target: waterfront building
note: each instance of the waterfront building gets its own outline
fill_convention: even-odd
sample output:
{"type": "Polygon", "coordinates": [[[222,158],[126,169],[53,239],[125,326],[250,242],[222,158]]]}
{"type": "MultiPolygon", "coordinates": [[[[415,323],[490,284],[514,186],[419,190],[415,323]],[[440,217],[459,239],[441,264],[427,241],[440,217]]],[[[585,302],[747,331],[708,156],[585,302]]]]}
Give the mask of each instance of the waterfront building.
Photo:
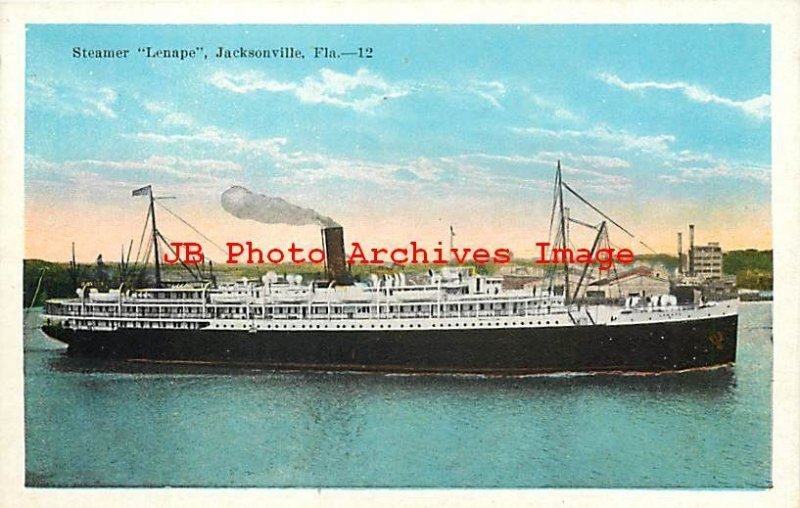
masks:
{"type": "Polygon", "coordinates": [[[612,299],[625,298],[630,296],[649,297],[670,294],[670,282],[665,271],[661,269],[644,266],[638,266],[630,270],[599,279],[588,284],[585,297],[590,298],[612,299]]]}
{"type": "Polygon", "coordinates": [[[708,279],[721,279],[723,275],[723,252],[718,242],[711,242],[707,245],[703,246],[695,246],[690,250],[691,264],[693,268],[693,275],[708,279]]]}

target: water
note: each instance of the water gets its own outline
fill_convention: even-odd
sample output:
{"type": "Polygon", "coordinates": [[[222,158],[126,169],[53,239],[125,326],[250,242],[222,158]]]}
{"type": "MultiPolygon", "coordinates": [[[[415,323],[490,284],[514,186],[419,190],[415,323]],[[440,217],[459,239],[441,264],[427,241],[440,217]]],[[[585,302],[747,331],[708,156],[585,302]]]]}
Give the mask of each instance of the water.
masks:
{"type": "Polygon", "coordinates": [[[632,487],[765,488],[771,484],[771,303],[741,304],[738,361],[733,369],[655,376],[563,376],[512,378],[487,378],[472,376],[410,376],[340,373],[279,373],[267,371],[142,365],[68,358],[62,347],[37,331],[38,313],[30,312],[25,323],[26,478],[28,486],[113,486],[472,487],[632,487]]]}

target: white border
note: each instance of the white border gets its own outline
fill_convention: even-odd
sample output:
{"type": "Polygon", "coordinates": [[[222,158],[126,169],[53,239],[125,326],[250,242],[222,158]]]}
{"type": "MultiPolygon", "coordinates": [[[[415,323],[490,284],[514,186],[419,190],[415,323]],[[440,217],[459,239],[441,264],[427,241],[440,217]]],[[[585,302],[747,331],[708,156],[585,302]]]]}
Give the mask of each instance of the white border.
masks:
{"type": "Polygon", "coordinates": [[[800,272],[797,259],[800,248],[800,113],[798,93],[800,89],[800,3],[792,0],[743,0],[621,1],[601,0],[517,1],[425,2],[309,1],[256,2],[61,2],[0,3],[0,222],[3,234],[0,246],[0,338],[0,506],[186,506],[199,507],[237,504],[281,506],[381,506],[436,505],[442,508],[453,506],[701,506],[705,507],[800,506],[800,451],[798,410],[800,377],[798,338],[800,327],[800,272]],[[479,23],[763,23],[772,25],[773,227],[775,272],[774,331],[773,489],[757,491],[590,489],[463,490],[363,489],[24,489],[22,334],[22,273],[24,219],[23,170],[24,140],[24,27],[26,23],[205,23],[209,24],[330,23],[479,23]]]}

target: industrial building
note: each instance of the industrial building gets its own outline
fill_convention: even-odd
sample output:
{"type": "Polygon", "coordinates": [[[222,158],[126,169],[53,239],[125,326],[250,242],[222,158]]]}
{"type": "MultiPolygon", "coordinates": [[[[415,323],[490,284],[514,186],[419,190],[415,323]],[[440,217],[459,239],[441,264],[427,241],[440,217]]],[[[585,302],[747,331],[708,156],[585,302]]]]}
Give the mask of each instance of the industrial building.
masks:
{"type": "Polygon", "coordinates": [[[709,279],[719,279],[723,278],[723,252],[719,242],[711,242],[707,245],[695,245],[695,228],[694,224],[689,224],[689,249],[687,255],[684,255],[682,244],[682,233],[678,232],[678,256],[679,260],[678,271],[679,278],[695,278],[701,281],[709,279]]]}
{"type": "Polygon", "coordinates": [[[723,275],[723,252],[718,242],[712,242],[705,246],[695,246],[691,252],[693,270],[695,276],[701,277],[707,279],[721,279],[723,275]]]}
{"type": "Polygon", "coordinates": [[[644,266],[639,266],[632,269],[610,277],[600,279],[592,282],[587,286],[585,296],[589,299],[604,299],[602,300],[625,298],[629,296],[651,297],[670,293],[670,282],[665,270],[644,266]]]}
{"type": "Polygon", "coordinates": [[[682,247],[682,234],[678,232],[678,251],[679,263],[675,289],[680,292],[682,288],[692,288],[702,293],[703,298],[715,300],[731,298],[736,296],[736,275],[726,275],[723,271],[723,252],[719,242],[710,242],[706,245],[695,245],[694,224],[689,224],[689,249],[687,255],[684,255],[682,247]]]}

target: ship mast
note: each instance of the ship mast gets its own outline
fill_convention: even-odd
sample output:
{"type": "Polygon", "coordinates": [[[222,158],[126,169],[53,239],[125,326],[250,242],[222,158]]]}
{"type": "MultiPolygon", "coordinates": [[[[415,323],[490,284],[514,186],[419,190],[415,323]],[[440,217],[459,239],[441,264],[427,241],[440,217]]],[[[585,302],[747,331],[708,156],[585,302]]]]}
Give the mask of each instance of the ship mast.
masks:
{"type": "Polygon", "coordinates": [[[158,244],[158,231],[156,225],[156,220],[154,202],[154,198],[151,186],[148,185],[150,201],[150,212],[152,228],[153,244],[155,259],[155,268],[156,288],[160,288],[162,284],[161,281],[161,271],[158,244]]]}
{"type": "Polygon", "coordinates": [[[76,263],[75,246],[75,242],[72,242],[72,255],[70,263],[70,268],[69,272],[73,290],[78,287],[78,268],[76,263]]]}
{"type": "MultiPolygon", "coordinates": [[[[563,197],[563,188],[561,164],[559,159],[557,166],[557,186],[560,215],[561,245],[562,249],[567,249],[567,237],[566,220],[563,197]]],[[[567,261],[566,256],[562,256],[563,260],[564,280],[564,303],[569,305],[569,267],[567,261]]]]}
{"type": "MultiPolygon", "coordinates": [[[[550,222],[550,234],[552,234],[555,223],[556,205],[558,205],[559,221],[558,228],[552,242],[563,248],[565,253],[568,248],[568,224],[572,222],[598,231],[591,252],[593,256],[603,236],[608,241],[608,223],[616,227],[650,251],[656,253],[651,247],[639,239],[631,232],[576,192],[570,185],[563,181],[561,164],[559,159],[554,186],[554,194],[550,222]],[[564,189],[606,220],[599,225],[595,226],[573,218],[570,214],[570,209],[564,206],[564,189]]],[[[577,299],[578,293],[585,278],[588,265],[584,268],[583,273],[579,279],[573,295],[570,295],[569,265],[566,255],[562,255],[564,279],[564,302],[566,306],[577,299]]],[[[551,278],[551,288],[553,283],[553,278],[551,278]]]]}
{"type": "Polygon", "coordinates": [[[155,198],[154,198],[151,185],[146,186],[132,191],[132,196],[134,197],[146,195],[150,197],[149,208],[149,213],[151,220],[152,240],[155,258],[155,278],[156,280],[155,287],[158,288],[162,287],[161,272],[158,244],[159,235],[156,224],[155,211],[155,198]]]}

